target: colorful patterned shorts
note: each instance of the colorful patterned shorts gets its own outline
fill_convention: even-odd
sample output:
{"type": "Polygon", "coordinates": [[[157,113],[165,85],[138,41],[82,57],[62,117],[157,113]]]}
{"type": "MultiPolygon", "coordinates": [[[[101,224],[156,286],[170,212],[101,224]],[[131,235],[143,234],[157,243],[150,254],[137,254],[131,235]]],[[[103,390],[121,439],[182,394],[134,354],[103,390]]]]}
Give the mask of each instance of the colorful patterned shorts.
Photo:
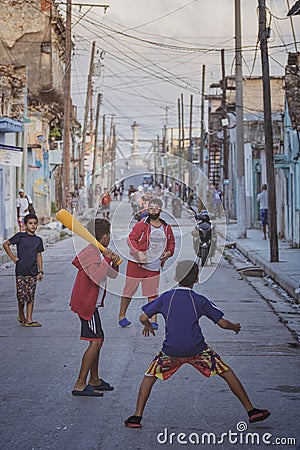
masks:
{"type": "Polygon", "coordinates": [[[27,276],[21,275],[17,275],[16,278],[17,298],[19,302],[24,303],[24,302],[29,303],[34,301],[35,292],[36,290],[37,280],[37,276],[25,275],[27,276]]]}
{"type": "Polygon", "coordinates": [[[229,370],[230,368],[213,349],[208,347],[196,356],[186,357],[172,357],[167,355],[161,351],[154,358],[145,374],[147,376],[154,376],[165,381],[172,376],[183,364],[190,364],[207,377],[217,374],[219,375],[229,370]]]}

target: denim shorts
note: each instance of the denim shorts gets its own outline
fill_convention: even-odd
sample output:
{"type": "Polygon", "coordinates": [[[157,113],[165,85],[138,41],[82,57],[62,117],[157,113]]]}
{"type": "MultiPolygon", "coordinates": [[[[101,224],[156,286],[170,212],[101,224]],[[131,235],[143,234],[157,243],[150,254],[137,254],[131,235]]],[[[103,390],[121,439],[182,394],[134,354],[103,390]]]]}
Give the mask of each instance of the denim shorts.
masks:
{"type": "Polygon", "coordinates": [[[260,219],[261,223],[263,226],[268,225],[268,209],[260,209],[260,219]]]}

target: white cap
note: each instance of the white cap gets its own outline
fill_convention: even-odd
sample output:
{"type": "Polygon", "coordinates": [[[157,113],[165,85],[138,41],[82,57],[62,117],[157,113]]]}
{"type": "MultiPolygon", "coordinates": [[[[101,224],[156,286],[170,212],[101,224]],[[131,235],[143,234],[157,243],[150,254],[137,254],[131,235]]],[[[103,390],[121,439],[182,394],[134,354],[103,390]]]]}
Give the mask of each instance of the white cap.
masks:
{"type": "Polygon", "coordinates": [[[23,189],[19,189],[18,193],[19,192],[20,193],[24,193],[24,190],[23,189]]]}

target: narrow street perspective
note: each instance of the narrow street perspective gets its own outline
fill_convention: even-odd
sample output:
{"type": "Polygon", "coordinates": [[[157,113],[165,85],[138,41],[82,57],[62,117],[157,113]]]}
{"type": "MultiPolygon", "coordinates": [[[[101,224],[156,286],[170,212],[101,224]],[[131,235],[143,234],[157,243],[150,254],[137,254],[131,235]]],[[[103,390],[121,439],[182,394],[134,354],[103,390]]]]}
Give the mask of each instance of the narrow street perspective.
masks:
{"type": "MultiPolygon", "coordinates": [[[[215,440],[220,440],[223,433],[239,433],[256,433],[260,443],[258,447],[264,449],[278,438],[285,442],[295,443],[298,437],[299,401],[298,367],[299,359],[299,331],[291,319],[294,311],[292,305],[284,312],[274,310],[274,296],[283,305],[287,298],[263,282],[264,291],[262,296],[259,287],[251,285],[258,277],[244,277],[239,268],[251,266],[237,250],[227,249],[212,277],[203,284],[196,285],[196,291],[212,299],[231,321],[241,323],[241,331],[238,335],[219,328],[207,319],[201,319],[201,326],[207,341],[232,368],[243,383],[256,407],[270,409],[271,416],[266,423],[249,424],[242,406],[217,375],[208,380],[187,364],[167,382],[157,381],[145,411],[142,431],[126,429],[123,422],[134,410],[139,384],[152,357],[161,348],[164,332],[163,317],[158,317],[159,328],[154,336],[144,338],[139,318],[145,299],[138,296],[132,300],[128,314],[132,326],[122,329],[118,323],[120,295],[111,293],[122,291],[124,267],[120,267],[121,275],[115,280],[109,280],[107,297],[101,315],[105,338],[100,359],[100,376],[115,388],[100,398],[75,398],[71,394],[86,343],[79,340],[79,320],[69,309],[70,295],[76,273],[71,261],[84,245],[84,241],[75,236],[69,237],[47,247],[44,256],[44,281],[38,284],[34,317],[43,324],[41,328],[29,329],[18,324],[14,286],[14,266],[6,263],[0,272],[2,295],[0,314],[1,328],[1,374],[2,378],[1,439],[3,449],[19,448],[50,449],[105,449],[122,448],[137,449],[160,448],[162,444],[181,449],[182,432],[195,443],[196,436],[203,440],[202,448],[210,448],[215,440]],[[18,420],[25,416],[28,420],[18,420]]],[[[227,449],[234,448],[236,435],[224,437],[221,448],[227,449]]],[[[189,229],[191,219],[183,217],[180,221],[180,230],[189,229]]],[[[126,216],[114,231],[119,236],[124,232],[126,216]]],[[[297,448],[293,443],[286,448],[297,448]]]]}
{"type": "Polygon", "coordinates": [[[271,448],[300,450],[300,62],[300,0],[107,0],[0,0],[0,378],[0,450],[126,450],[179,449],[266,450],[271,448]]]}

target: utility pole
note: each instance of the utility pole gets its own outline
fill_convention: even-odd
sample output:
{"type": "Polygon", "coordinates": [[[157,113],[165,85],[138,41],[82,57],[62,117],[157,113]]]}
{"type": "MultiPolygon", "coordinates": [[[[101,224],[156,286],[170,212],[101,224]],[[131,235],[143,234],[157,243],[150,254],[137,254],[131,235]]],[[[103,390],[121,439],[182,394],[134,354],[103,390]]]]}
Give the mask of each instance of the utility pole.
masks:
{"type": "Polygon", "coordinates": [[[93,128],[93,86],[91,87],[89,103],[90,111],[89,132],[91,137],[91,141],[92,140],[93,128]]]}
{"type": "Polygon", "coordinates": [[[162,150],[163,156],[162,154],[163,161],[162,172],[163,172],[162,176],[163,180],[162,181],[165,186],[167,185],[167,179],[166,160],[166,155],[168,148],[169,147],[167,142],[168,122],[168,111],[170,107],[168,106],[165,107],[166,112],[165,125],[164,123],[163,134],[162,150]]]}
{"type": "Polygon", "coordinates": [[[96,120],[95,125],[94,146],[93,164],[92,173],[92,204],[94,207],[95,199],[96,178],[96,169],[98,150],[98,145],[97,147],[98,139],[98,133],[99,119],[101,100],[101,95],[99,92],[97,98],[96,120]]]}
{"type": "Polygon", "coordinates": [[[153,187],[156,187],[158,183],[158,176],[157,171],[158,167],[157,160],[159,153],[159,146],[160,142],[159,135],[157,135],[157,140],[155,148],[154,159],[154,180],[155,186],[153,187]]]}
{"type": "MultiPolygon", "coordinates": [[[[226,220],[226,224],[230,223],[229,222],[229,184],[228,186],[229,178],[228,164],[229,152],[228,138],[227,127],[226,123],[223,127],[223,181],[224,199],[224,203],[226,220]]],[[[222,111],[223,119],[227,121],[227,102],[226,95],[227,83],[225,69],[225,51],[223,48],[221,51],[222,81],[221,83],[222,91],[222,111]]]]}
{"type": "Polygon", "coordinates": [[[266,167],[268,190],[268,216],[270,244],[270,262],[279,262],[278,247],[277,225],[276,214],[276,192],[274,166],[273,143],[272,116],[271,109],[271,98],[269,72],[267,37],[265,0],[258,0],[259,10],[259,37],[261,49],[261,54],[263,78],[263,91],[264,113],[265,150],[266,152],[266,167]]]}
{"type": "Polygon", "coordinates": [[[245,181],[244,147],[244,134],[243,111],[243,84],[242,67],[241,34],[241,15],[240,0],[235,0],[235,30],[236,40],[235,44],[236,66],[236,164],[237,182],[236,186],[237,194],[237,238],[242,239],[247,238],[246,215],[246,204],[245,181]]]}
{"type": "Polygon", "coordinates": [[[84,165],[85,147],[87,130],[87,126],[89,110],[89,105],[90,97],[92,89],[92,82],[93,70],[95,50],[95,41],[93,41],[92,46],[91,56],[89,70],[87,86],[86,100],[85,107],[84,118],[83,129],[82,140],[80,160],[80,172],[81,184],[84,185],[84,165]]]}
{"type": "Polygon", "coordinates": [[[66,209],[67,203],[67,199],[70,187],[70,137],[71,103],[71,46],[72,48],[71,39],[71,25],[72,7],[71,0],[67,0],[66,23],[65,48],[65,62],[64,85],[64,108],[63,141],[62,188],[62,207],[66,209]]]}
{"type": "Polygon", "coordinates": [[[192,169],[193,159],[193,145],[192,136],[193,116],[193,95],[190,95],[190,114],[189,133],[189,141],[188,160],[189,164],[188,165],[188,178],[189,192],[190,194],[190,190],[193,185],[193,179],[192,175],[193,175],[192,169]]]}
{"type": "Polygon", "coordinates": [[[181,120],[182,124],[181,126],[182,144],[182,155],[184,159],[185,153],[184,155],[185,145],[185,137],[184,120],[184,102],[183,93],[181,93],[181,120]]]}
{"type": "Polygon", "coordinates": [[[113,124],[113,128],[112,143],[112,185],[115,185],[116,179],[116,151],[117,141],[116,132],[116,128],[115,124],[113,124]]]}
{"type": "Polygon", "coordinates": [[[200,129],[200,138],[199,159],[199,163],[200,171],[201,169],[204,173],[204,154],[203,156],[204,150],[204,132],[205,134],[204,125],[204,116],[205,96],[205,75],[206,67],[204,64],[202,67],[202,79],[201,100],[201,108],[200,129]]]}
{"type": "Polygon", "coordinates": [[[102,130],[102,143],[101,162],[101,175],[103,181],[104,176],[104,172],[105,154],[106,136],[106,117],[104,113],[103,117],[102,130]]]}
{"type": "MultiPolygon", "coordinates": [[[[179,183],[181,183],[182,162],[182,142],[181,123],[181,109],[180,98],[178,98],[178,159],[179,157],[178,164],[178,179],[179,183]]],[[[181,195],[181,191],[180,189],[180,193],[181,195]]],[[[180,184],[178,185],[181,186],[180,184]]]]}
{"type": "MultiPolygon", "coordinates": [[[[64,121],[63,142],[62,175],[62,194],[61,199],[63,207],[66,207],[68,194],[70,187],[70,144],[71,100],[71,65],[72,43],[71,39],[72,21],[72,0],[66,0],[67,10],[66,8],[65,53],[65,61],[64,84],[64,121]]],[[[84,181],[84,157],[85,135],[84,137],[81,149],[79,169],[80,167],[80,176],[82,176],[82,181],[84,181]]],[[[95,4],[73,3],[73,5],[95,7],[99,7],[104,8],[104,14],[109,6],[110,5],[102,4],[95,4]]],[[[86,132],[86,125],[85,127],[85,134],[86,132]]]]}
{"type": "Polygon", "coordinates": [[[113,152],[112,148],[113,126],[113,116],[111,117],[110,128],[108,144],[108,160],[109,164],[108,179],[108,188],[109,190],[112,186],[113,182],[112,163],[113,165],[112,150],[113,152]]]}
{"type": "Polygon", "coordinates": [[[184,120],[184,100],[183,93],[181,93],[181,123],[182,121],[181,127],[182,145],[182,162],[183,166],[181,169],[181,175],[183,183],[185,183],[185,139],[184,120]]]}
{"type": "Polygon", "coordinates": [[[24,191],[28,193],[28,120],[27,116],[28,112],[28,67],[26,66],[25,72],[26,70],[25,91],[24,101],[23,122],[23,175],[23,187],[24,191]]]}
{"type": "MultiPolygon", "coordinates": [[[[200,134],[199,157],[199,166],[200,170],[204,173],[204,138],[205,134],[204,123],[204,118],[205,96],[205,78],[206,66],[202,64],[202,76],[201,99],[201,105],[200,128],[200,134]]],[[[205,192],[203,182],[204,178],[200,176],[200,180],[198,196],[198,211],[204,210],[204,204],[205,192]]]]}
{"type": "Polygon", "coordinates": [[[171,108],[168,106],[165,107],[166,113],[166,117],[163,132],[163,153],[166,153],[167,151],[167,138],[168,120],[168,110],[171,108]]]}

